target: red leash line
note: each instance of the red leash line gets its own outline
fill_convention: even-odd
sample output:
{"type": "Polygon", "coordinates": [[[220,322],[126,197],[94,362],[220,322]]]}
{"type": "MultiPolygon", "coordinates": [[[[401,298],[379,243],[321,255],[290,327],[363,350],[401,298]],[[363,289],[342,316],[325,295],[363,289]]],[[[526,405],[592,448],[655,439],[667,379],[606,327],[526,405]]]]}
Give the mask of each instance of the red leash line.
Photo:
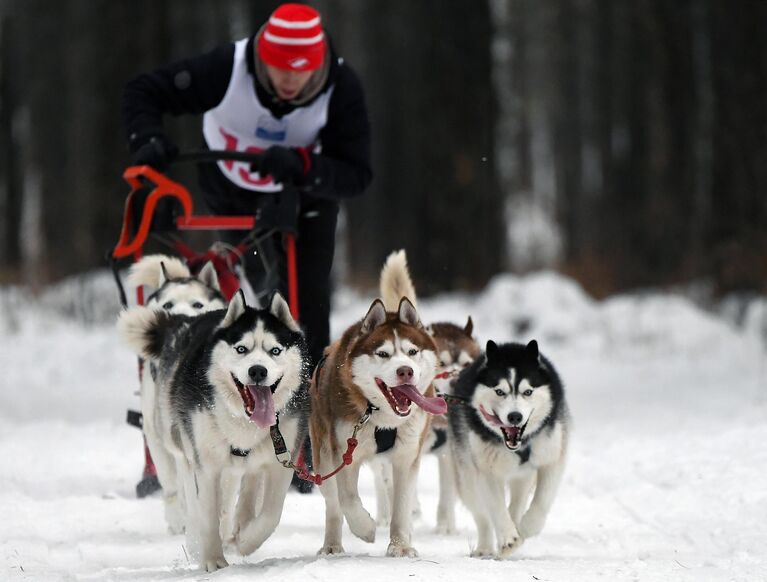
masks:
{"type": "Polygon", "coordinates": [[[341,471],[346,466],[352,464],[353,460],[353,453],[358,444],[358,440],[353,437],[347,438],[347,450],[342,456],[343,462],[331,472],[325,475],[315,474],[309,473],[304,466],[297,466],[291,463],[289,467],[283,463],[286,467],[291,468],[295,471],[298,477],[303,480],[309,481],[319,486],[326,480],[331,478],[341,471]]]}
{"type": "Polygon", "coordinates": [[[333,477],[345,467],[353,463],[353,454],[358,444],[356,436],[359,430],[367,423],[375,409],[371,403],[367,409],[354,426],[352,436],[347,439],[347,448],[345,452],[342,456],[342,463],[332,471],[325,475],[310,473],[305,466],[298,466],[291,460],[290,453],[284,449],[284,439],[281,447],[277,438],[282,441],[282,436],[279,432],[278,424],[273,426],[271,430],[275,433],[272,437],[276,458],[285,467],[293,470],[300,479],[312,482],[319,486],[326,480],[333,477]]]}

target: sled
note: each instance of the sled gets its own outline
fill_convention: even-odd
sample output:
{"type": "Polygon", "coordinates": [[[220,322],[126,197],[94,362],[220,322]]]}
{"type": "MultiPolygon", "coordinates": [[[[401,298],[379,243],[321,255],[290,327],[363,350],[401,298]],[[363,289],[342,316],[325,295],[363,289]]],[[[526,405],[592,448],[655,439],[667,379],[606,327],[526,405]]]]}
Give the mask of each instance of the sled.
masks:
{"type": "MultiPolygon", "coordinates": [[[[148,240],[155,240],[182,257],[194,275],[207,261],[212,261],[216,269],[223,296],[227,301],[239,290],[239,281],[235,268],[245,254],[276,233],[282,233],[286,259],[288,302],[293,319],[299,321],[298,288],[296,250],[298,195],[296,189],[288,187],[279,192],[262,194],[273,198],[265,207],[267,211],[256,216],[195,215],[192,198],[185,187],[148,165],[128,167],[122,175],[131,188],[125,203],[121,233],[117,244],[108,256],[123,307],[128,307],[127,297],[119,275],[118,261],[130,259],[135,262],[142,258],[148,240]],[[178,235],[186,231],[219,231],[224,230],[243,231],[243,239],[236,245],[231,247],[215,244],[202,253],[196,251],[178,235]],[[182,212],[168,221],[159,224],[155,216],[158,206],[172,204],[182,212]]],[[[173,162],[209,163],[221,160],[246,162],[256,170],[261,158],[260,154],[231,151],[205,150],[181,154],[173,162]]],[[[148,446],[144,443],[144,467],[141,479],[136,487],[136,495],[141,499],[161,488],[148,446]]],[[[126,419],[129,424],[143,429],[141,412],[129,410],[126,419]]],[[[136,290],[136,304],[143,305],[145,301],[144,289],[140,285],[136,290]]],[[[143,362],[139,359],[139,383],[143,362]]]]}

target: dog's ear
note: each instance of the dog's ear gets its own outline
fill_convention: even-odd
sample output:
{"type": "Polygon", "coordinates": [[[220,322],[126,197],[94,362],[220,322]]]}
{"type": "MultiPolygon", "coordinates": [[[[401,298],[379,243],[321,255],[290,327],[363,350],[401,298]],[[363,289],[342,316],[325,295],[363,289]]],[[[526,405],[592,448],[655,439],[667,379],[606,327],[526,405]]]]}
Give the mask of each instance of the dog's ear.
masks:
{"type": "Polygon", "coordinates": [[[161,261],[160,264],[160,274],[158,282],[158,289],[162,287],[170,278],[167,272],[166,268],[165,263],[161,261]]]}
{"type": "Polygon", "coordinates": [[[367,334],[386,321],[386,311],[383,303],[380,299],[376,299],[372,304],[363,320],[360,332],[362,334],[367,334]]]}
{"type": "Polygon", "coordinates": [[[279,292],[275,292],[272,297],[270,303],[269,312],[273,315],[294,332],[301,333],[301,329],[293,318],[288,304],[279,292]]]}
{"type": "Polygon", "coordinates": [[[215,267],[212,261],[208,261],[203,267],[197,275],[197,279],[207,286],[221,293],[220,285],[215,267]]]}
{"type": "Polygon", "coordinates": [[[498,352],[498,347],[496,343],[492,340],[488,340],[486,346],[486,351],[485,349],[486,355],[488,360],[493,359],[497,356],[498,352]]]}
{"type": "Polygon", "coordinates": [[[468,316],[468,319],[463,331],[466,335],[470,337],[472,336],[473,328],[473,322],[471,316],[468,316]]]}
{"type": "Polygon", "coordinates": [[[417,327],[421,327],[420,319],[416,310],[410,300],[406,297],[402,297],[398,309],[399,320],[403,323],[417,327]]]}
{"type": "Polygon", "coordinates": [[[526,345],[525,350],[525,356],[531,361],[538,361],[539,351],[537,341],[533,339],[526,345]]]}
{"type": "Polygon", "coordinates": [[[219,327],[222,328],[226,328],[232,325],[239,317],[245,313],[246,305],[243,290],[239,289],[230,301],[225,317],[219,327]]]}

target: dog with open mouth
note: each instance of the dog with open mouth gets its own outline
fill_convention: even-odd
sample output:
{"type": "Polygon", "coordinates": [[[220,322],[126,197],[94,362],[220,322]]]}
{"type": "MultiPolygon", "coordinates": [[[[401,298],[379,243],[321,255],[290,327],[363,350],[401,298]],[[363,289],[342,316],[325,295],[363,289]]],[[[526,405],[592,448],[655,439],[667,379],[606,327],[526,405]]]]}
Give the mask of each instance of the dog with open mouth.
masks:
{"type": "MultiPolygon", "coordinates": [[[[431,415],[445,413],[447,407],[443,399],[436,397],[432,382],[435,376],[437,359],[435,343],[423,326],[414,305],[415,296],[399,296],[395,309],[389,311],[382,300],[376,298],[363,319],[346,330],[340,339],[326,350],[325,357],[315,373],[310,430],[315,469],[325,475],[343,464],[347,440],[358,426],[358,444],[351,463],[321,485],[326,507],[325,538],[320,554],[342,553],[342,525],[344,517],[354,535],[368,542],[374,542],[376,524],[362,504],[358,490],[360,466],[378,454],[386,456],[392,467],[393,497],[388,556],[417,556],[411,544],[411,506],[422,449],[429,433],[431,415]]],[[[407,275],[404,254],[395,253],[387,260],[382,277],[384,287],[396,285],[397,278],[407,275]]]]}
{"type": "Polygon", "coordinates": [[[226,309],[211,311],[192,318],[143,307],[134,307],[122,312],[117,327],[126,343],[139,355],[157,363],[155,380],[166,432],[162,439],[171,446],[184,485],[187,541],[199,558],[201,567],[209,572],[226,566],[219,526],[227,495],[222,489],[222,478],[231,472],[240,484],[235,541],[241,553],[248,554],[260,546],[271,534],[279,522],[292,474],[276,460],[270,429],[277,426],[295,455],[306,434],[308,415],[308,365],[304,337],[283,298],[276,292],[265,310],[247,307],[241,290],[233,298],[226,309]],[[257,511],[251,491],[264,492],[257,511]],[[258,486],[249,486],[250,479],[258,482],[258,486]]]}
{"type": "Polygon", "coordinates": [[[477,546],[471,556],[507,558],[528,538],[541,532],[556,495],[565,465],[570,419],[561,381],[551,362],[539,353],[537,342],[533,340],[527,344],[487,342],[485,353],[459,375],[453,385],[454,404],[449,407],[449,442],[453,450],[454,473],[460,498],[472,513],[478,530],[477,546]],[[506,508],[507,489],[510,493],[510,503],[506,508]]]}
{"type": "MultiPolygon", "coordinates": [[[[473,335],[473,321],[469,316],[466,324],[461,326],[445,321],[435,322],[426,326],[426,330],[434,341],[437,352],[437,373],[433,382],[438,394],[452,394],[451,383],[463,369],[467,367],[479,356],[481,349],[473,335]]],[[[432,427],[422,451],[435,454],[438,458],[439,498],[437,510],[437,532],[450,534],[456,532],[455,513],[456,496],[450,448],[447,443],[447,416],[437,415],[432,417],[432,427]]],[[[401,297],[411,297],[415,303],[416,291],[407,266],[407,261],[404,251],[397,251],[390,256],[381,272],[380,281],[381,298],[387,310],[395,310],[401,297]]],[[[392,481],[392,467],[385,455],[377,455],[370,463],[375,479],[376,501],[376,521],[379,526],[390,525],[393,494],[392,481]]],[[[413,517],[420,516],[420,504],[416,490],[413,497],[413,517]]]]}

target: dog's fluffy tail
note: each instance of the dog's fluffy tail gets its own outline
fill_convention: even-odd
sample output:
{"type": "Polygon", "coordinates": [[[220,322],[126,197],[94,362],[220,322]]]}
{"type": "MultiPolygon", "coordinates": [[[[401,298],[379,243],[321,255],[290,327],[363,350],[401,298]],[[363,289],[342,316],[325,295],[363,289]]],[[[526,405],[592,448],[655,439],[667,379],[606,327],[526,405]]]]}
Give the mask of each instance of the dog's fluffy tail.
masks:
{"type": "Polygon", "coordinates": [[[160,254],[153,254],[146,256],[131,266],[127,280],[131,286],[147,285],[156,289],[160,287],[160,283],[162,278],[162,266],[164,266],[167,278],[172,279],[191,278],[191,273],[188,267],[179,258],[160,254]]]}
{"type": "Polygon", "coordinates": [[[123,340],[132,351],[144,358],[155,359],[159,357],[165,340],[165,336],[172,316],[164,311],[157,310],[144,306],[134,306],[122,312],[119,317],[117,323],[118,331],[123,340]]]}
{"type": "Polygon", "coordinates": [[[417,308],[415,288],[409,273],[406,254],[404,250],[400,250],[394,252],[389,255],[382,269],[380,276],[380,292],[386,311],[393,312],[397,311],[402,297],[407,297],[416,309],[417,308]]]}

